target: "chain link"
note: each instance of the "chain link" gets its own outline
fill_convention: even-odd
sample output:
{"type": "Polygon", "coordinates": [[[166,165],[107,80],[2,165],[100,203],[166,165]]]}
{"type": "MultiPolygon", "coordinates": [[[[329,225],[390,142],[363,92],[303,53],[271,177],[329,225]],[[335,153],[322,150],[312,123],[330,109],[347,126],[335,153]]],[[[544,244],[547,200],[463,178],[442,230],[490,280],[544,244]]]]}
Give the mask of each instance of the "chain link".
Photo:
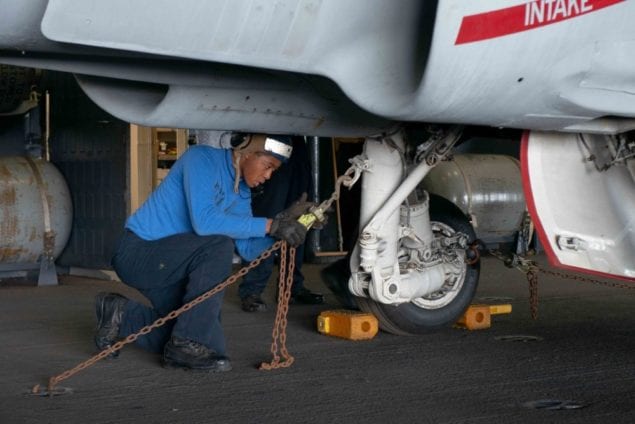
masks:
{"type": "MultiPolygon", "coordinates": [[[[151,324],[140,329],[137,333],[131,334],[124,339],[101,351],[87,360],[70,369],[50,378],[48,384],[48,393],[52,394],[54,388],[58,383],[71,377],[81,371],[91,366],[100,360],[120,350],[126,345],[134,342],[141,336],[149,333],[153,330],[162,326],[167,322],[177,317],[213,296],[235,282],[261,263],[265,259],[271,256],[271,254],[282,246],[286,249],[286,244],[281,241],[277,241],[252,262],[216,286],[181,307],[158,319],[151,324]]],[[[288,295],[286,305],[281,305],[285,311],[284,327],[281,327],[283,332],[286,330],[286,312],[288,309],[288,295]]],[[[32,390],[33,393],[38,393],[41,385],[35,385],[32,390]]],[[[287,348],[283,345],[285,354],[287,348]]],[[[289,273],[292,279],[293,272],[289,273]]],[[[278,321],[278,317],[276,317],[276,324],[278,321]]]]}
{"type": "Polygon", "coordinates": [[[526,274],[529,290],[529,296],[530,312],[532,320],[537,320],[538,316],[538,281],[537,272],[531,268],[526,274]]]}
{"type": "MultiPolygon", "coordinates": [[[[293,277],[295,265],[295,247],[291,247],[288,254],[289,259],[289,264],[287,267],[287,246],[285,242],[281,247],[280,260],[280,269],[278,295],[278,305],[274,327],[272,331],[272,342],[271,347],[272,361],[261,363],[259,370],[269,370],[288,367],[292,365],[294,361],[294,357],[289,354],[286,345],[286,333],[288,309],[293,281],[293,277]]],[[[321,221],[319,215],[323,215],[340,196],[341,186],[352,187],[359,179],[363,170],[368,170],[368,162],[360,155],[349,160],[351,166],[336,180],[335,189],[331,196],[320,204],[317,208],[320,211],[316,214],[316,218],[321,221]]]]}
{"type": "MultiPolygon", "coordinates": [[[[47,386],[49,395],[52,395],[54,387],[60,382],[67,379],[117,351],[121,350],[124,346],[134,342],[141,336],[149,333],[155,329],[160,327],[213,296],[235,282],[261,263],[265,259],[271,256],[274,251],[281,249],[280,276],[278,294],[278,306],[272,336],[271,352],[273,356],[272,362],[260,364],[260,370],[268,370],[291,366],[294,360],[286,348],[286,333],[288,308],[293,280],[295,250],[293,246],[289,251],[289,265],[287,270],[287,244],[281,241],[277,241],[252,262],[213,288],[165,316],[144,327],[137,332],[128,336],[76,366],[50,378],[47,386]]],[[[368,162],[361,156],[356,156],[348,161],[352,164],[346,172],[337,179],[335,189],[331,197],[320,204],[318,208],[324,213],[339,197],[342,184],[349,188],[358,181],[363,171],[368,169],[368,162]]],[[[41,385],[37,384],[32,389],[32,393],[39,393],[41,385]]]]}
{"type": "Polygon", "coordinates": [[[368,169],[369,165],[367,160],[365,160],[363,156],[359,155],[349,160],[351,166],[336,180],[335,189],[330,198],[321,203],[318,208],[324,212],[329,209],[333,202],[339,199],[342,185],[350,189],[359,179],[363,171],[368,169]]]}
{"type": "Polygon", "coordinates": [[[542,273],[548,275],[564,279],[567,279],[580,282],[585,282],[612,288],[635,289],[635,284],[629,284],[612,281],[609,282],[575,275],[573,275],[561,272],[544,269],[536,265],[537,269],[542,273]]]}
{"type": "Polygon", "coordinates": [[[529,293],[530,311],[533,320],[537,319],[538,313],[538,274],[540,273],[562,279],[587,283],[613,288],[631,289],[635,289],[635,285],[616,282],[614,281],[604,281],[600,280],[547,269],[540,266],[534,261],[522,257],[522,256],[514,254],[507,256],[496,250],[490,250],[490,254],[503,262],[508,268],[515,268],[522,272],[526,275],[529,287],[529,293]]]}
{"type": "MultiPolygon", "coordinates": [[[[286,333],[288,309],[293,281],[293,277],[295,265],[295,247],[291,247],[289,251],[289,264],[287,267],[287,244],[282,244],[280,256],[280,269],[278,295],[278,305],[274,327],[272,331],[272,343],[271,347],[272,359],[269,363],[263,362],[258,369],[262,370],[269,370],[288,367],[292,365],[294,361],[294,357],[289,354],[286,345],[286,333]]],[[[357,156],[349,160],[351,166],[336,180],[335,189],[331,196],[320,204],[313,212],[318,220],[322,221],[321,217],[331,207],[332,203],[339,199],[342,184],[350,189],[359,179],[362,172],[368,168],[368,163],[364,160],[362,156],[357,156]]]]}
{"type": "Polygon", "coordinates": [[[278,304],[274,326],[272,333],[272,340],[271,349],[272,359],[269,363],[262,362],[259,368],[261,370],[269,370],[288,367],[292,365],[294,361],[294,357],[289,354],[286,347],[286,336],[287,318],[289,303],[293,281],[293,275],[295,264],[294,260],[296,251],[295,247],[291,247],[289,251],[289,265],[287,268],[287,244],[285,243],[281,246],[280,261],[280,269],[278,293],[278,304]],[[284,359],[281,363],[281,358],[284,359]]]}

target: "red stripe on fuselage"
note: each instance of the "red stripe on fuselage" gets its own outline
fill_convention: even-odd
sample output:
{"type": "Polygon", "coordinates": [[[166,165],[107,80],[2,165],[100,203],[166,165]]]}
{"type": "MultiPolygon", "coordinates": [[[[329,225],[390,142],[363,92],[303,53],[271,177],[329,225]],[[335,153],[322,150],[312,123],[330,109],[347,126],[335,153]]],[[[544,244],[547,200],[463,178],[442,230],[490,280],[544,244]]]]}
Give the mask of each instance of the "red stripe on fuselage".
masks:
{"type": "Polygon", "coordinates": [[[545,26],[591,13],[599,10],[626,1],[624,0],[534,0],[523,4],[503,9],[463,17],[460,29],[455,42],[456,45],[480,41],[504,36],[545,26]]]}

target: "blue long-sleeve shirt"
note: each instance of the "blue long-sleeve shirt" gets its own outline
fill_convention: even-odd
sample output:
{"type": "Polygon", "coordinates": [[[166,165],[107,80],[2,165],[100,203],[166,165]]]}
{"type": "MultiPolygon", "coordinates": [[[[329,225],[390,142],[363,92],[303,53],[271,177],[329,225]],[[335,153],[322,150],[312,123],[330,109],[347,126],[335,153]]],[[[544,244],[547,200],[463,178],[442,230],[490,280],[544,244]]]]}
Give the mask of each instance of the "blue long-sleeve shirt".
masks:
{"type": "Polygon", "coordinates": [[[250,262],[273,243],[273,238],[266,236],[266,218],[257,218],[252,216],[251,205],[251,195],[249,187],[241,180],[238,193],[234,192],[235,171],[232,162],[232,151],[199,145],[190,147],[174,164],[167,176],[141,207],[128,219],[125,226],[141,238],[147,240],[154,240],[181,233],[195,233],[199,235],[225,235],[235,240],[236,249],[242,258],[250,262]]]}

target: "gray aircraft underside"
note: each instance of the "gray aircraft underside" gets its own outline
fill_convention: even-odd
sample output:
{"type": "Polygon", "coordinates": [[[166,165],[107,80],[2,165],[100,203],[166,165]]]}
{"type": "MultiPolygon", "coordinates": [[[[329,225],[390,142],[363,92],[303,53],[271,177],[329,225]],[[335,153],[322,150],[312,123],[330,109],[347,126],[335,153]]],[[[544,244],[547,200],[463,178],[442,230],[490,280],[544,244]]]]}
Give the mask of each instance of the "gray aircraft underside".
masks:
{"type": "Polygon", "coordinates": [[[86,93],[105,110],[126,121],[153,126],[282,132],[310,135],[366,135],[381,132],[401,121],[476,124],[515,128],[613,133],[635,127],[631,119],[635,114],[634,50],[635,28],[631,23],[635,10],[633,2],[564,1],[560,14],[540,2],[524,9],[526,29],[479,40],[474,21],[483,16],[482,26],[505,11],[509,16],[528,2],[484,2],[399,0],[294,0],[276,1],[258,0],[156,1],[34,0],[28,1],[0,0],[0,59],[3,63],[73,72],[86,93]],[[532,12],[541,24],[528,23],[532,12]],[[600,9],[600,3],[613,3],[600,9]]]}

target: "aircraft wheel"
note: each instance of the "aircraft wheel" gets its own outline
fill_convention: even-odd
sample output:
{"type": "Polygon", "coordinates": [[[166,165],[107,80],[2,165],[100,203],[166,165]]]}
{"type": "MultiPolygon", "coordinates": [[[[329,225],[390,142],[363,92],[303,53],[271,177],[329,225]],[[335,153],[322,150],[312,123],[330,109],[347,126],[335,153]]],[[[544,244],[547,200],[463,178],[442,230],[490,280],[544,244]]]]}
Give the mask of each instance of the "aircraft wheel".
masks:
{"type": "MultiPolygon", "coordinates": [[[[381,330],[400,335],[406,335],[423,334],[432,330],[455,322],[467,308],[475,295],[480,271],[480,262],[473,265],[465,265],[460,277],[452,280],[446,280],[444,287],[440,291],[398,306],[381,304],[369,298],[356,297],[355,299],[361,310],[372,313],[378,318],[381,330]]],[[[434,232],[450,235],[458,231],[468,234],[471,243],[475,238],[475,234],[470,223],[460,210],[453,204],[445,199],[434,196],[430,204],[430,217],[434,232]]]]}

